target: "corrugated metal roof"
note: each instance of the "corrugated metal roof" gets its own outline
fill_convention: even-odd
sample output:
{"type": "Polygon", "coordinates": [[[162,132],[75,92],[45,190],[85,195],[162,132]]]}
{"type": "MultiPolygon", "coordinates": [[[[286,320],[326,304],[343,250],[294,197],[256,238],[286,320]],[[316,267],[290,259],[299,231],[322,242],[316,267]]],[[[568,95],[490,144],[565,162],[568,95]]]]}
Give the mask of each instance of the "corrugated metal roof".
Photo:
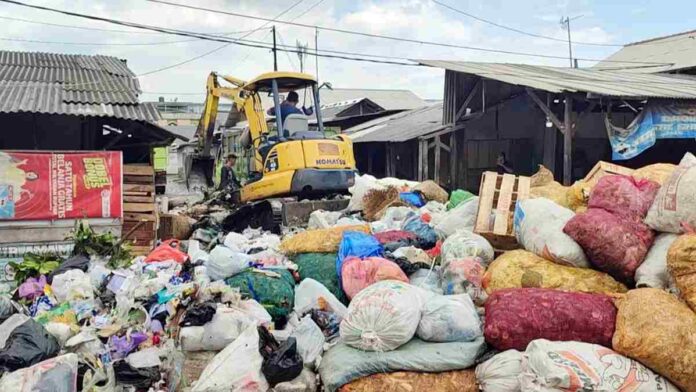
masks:
{"type": "Polygon", "coordinates": [[[102,117],[106,116],[154,123],[161,118],[155,105],[139,103],[138,96],[141,91],[135,74],[127,68],[125,62],[114,57],[98,55],[93,56],[50,53],[0,51],[0,111],[5,113],[24,112],[94,116],[102,117]]]}
{"type": "Polygon", "coordinates": [[[625,72],[638,73],[651,73],[677,71],[696,67],[696,31],[690,31],[656,38],[648,40],[629,44],[593,67],[600,69],[611,69],[624,68],[625,72]],[[650,66],[638,64],[633,62],[664,63],[660,66],[650,66]]]}
{"type": "MultiPolygon", "coordinates": [[[[334,103],[347,101],[364,98],[368,98],[386,110],[406,110],[420,108],[427,105],[425,101],[409,90],[381,89],[357,89],[335,88],[332,90],[325,88],[320,89],[320,101],[322,106],[334,103]]],[[[305,99],[308,107],[314,103],[310,93],[305,95],[302,91],[298,91],[301,106],[305,99]]],[[[263,107],[266,109],[273,106],[273,97],[263,94],[261,96],[263,107]]]]}
{"type": "Polygon", "coordinates": [[[443,107],[442,103],[398,113],[372,120],[354,127],[350,128],[345,131],[354,143],[375,142],[403,142],[409,140],[434,132],[442,127],[442,113],[443,107]]]}
{"type": "Polygon", "coordinates": [[[460,61],[416,60],[421,64],[474,75],[515,85],[524,86],[556,93],[567,92],[574,92],[591,93],[599,95],[632,98],[673,98],[692,99],[696,98],[696,79],[679,78],[668,75],[640,74],[616,70],[612,71],[593,69],[566,68],[520,64],[480,63],[460,61]]]}

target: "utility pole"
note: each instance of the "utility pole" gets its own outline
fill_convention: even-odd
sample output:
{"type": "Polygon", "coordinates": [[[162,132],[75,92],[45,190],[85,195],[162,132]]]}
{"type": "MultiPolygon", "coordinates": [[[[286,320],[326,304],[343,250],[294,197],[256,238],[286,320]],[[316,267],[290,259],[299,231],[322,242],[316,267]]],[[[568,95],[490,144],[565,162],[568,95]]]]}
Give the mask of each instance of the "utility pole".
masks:
{"type": "Polygon", "coordinates": [[[273,36],[273,47],[272,52],[273,50],[274,64],[274,71],[276,71],[278,70],[277,61],[277,55],[276,36],[276,27],[274,24],[272,28],[273,36]]]}
{"type": "Polygon", "coordinates": [[[319,28],[315,27],[315,69],[316,73],[317,85],[319,85],[319,66],[318,45],[318,29],[319,28]]]}
{"type": "Polygon", "coordinates": [[[570,21],[580,18],[583,15],[581,15],[571,18],[567,17],[561,18],[560,23],[561,27],[565,27],[567,31],[568,43],[569,56],[570,68],[577,68],[577,61],[574,62],[572,51],[572,45],[571,34],[570,21]]]}

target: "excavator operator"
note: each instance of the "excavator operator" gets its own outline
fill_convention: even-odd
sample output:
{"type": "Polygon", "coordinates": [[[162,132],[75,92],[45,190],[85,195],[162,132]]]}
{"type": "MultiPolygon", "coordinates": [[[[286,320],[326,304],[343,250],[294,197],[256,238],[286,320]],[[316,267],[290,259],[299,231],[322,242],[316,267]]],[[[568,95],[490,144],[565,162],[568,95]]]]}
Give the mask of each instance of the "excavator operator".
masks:
{"type": "MultiPolygon", "coordinates": [[[[299,97],[296,91],[290,91],[288,94],[286,99],[280,104],[281,120],[281,124],[284,124],[287,116],[291,114],[303,114],[308,116],[313,114],[313,108],[305,108],[304,105],[301,109],[296,107],[299,102],[299,97]]],[[[267,110],[267,115],[271,116],[275,116],[275,107],[272,107],[267,110]]]]}

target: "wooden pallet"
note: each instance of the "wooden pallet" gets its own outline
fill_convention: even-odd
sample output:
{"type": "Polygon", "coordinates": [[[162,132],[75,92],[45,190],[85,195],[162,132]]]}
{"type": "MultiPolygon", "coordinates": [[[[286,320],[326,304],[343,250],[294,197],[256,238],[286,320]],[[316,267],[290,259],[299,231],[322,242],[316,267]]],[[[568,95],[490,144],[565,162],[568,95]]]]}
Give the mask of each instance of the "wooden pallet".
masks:
{"type": "Polygon", "coordinates": [[[157,237],[158,216],[155,199],[154,167],[142,165],[123,165],[123,205],[124,215],[122,233],[131,246],[133,255],[148,254],[154,245],[157,237]]]}
{"type": "Polygon", "coordinates": [[[590,171],[585,177],[584,180],[590,188],[594,187],[599,180],[604,176],[609,175],[633,175],[634,169],[626,168],[622,166],[607,162],[599,161],[590,171]]]}
{"type": "Polygon", "coordinates": [[[530,178],[508,174],[501,175],[495,172],[483,172],[479,195],[479,204],[474,231],[487,239],[496,250],[509,250],[519,248],[515,237],[513,219],[516,201],[529,198],[530,178]]]}

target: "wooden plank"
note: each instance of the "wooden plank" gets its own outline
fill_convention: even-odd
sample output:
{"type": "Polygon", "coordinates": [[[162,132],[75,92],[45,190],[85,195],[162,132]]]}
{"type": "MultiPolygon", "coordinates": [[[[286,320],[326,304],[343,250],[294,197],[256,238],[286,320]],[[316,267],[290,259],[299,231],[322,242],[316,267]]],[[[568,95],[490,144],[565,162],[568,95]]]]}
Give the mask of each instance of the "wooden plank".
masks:
{"type": "Polygon", "coordinates": [[[131,246],[130,249],[131,249],[131,253],[135,256],[146,255],[150,253],[152,249],[152,246],[131,246]]]}
{"type": "Polygon", "coordinates": [[[126,203],[154,203],[155,199],[154,200],[154,195],[146,196],[142,196],[124,195],[123,198],[123,202],[126,203]]]}
{"type": "Polygon", "coordinates": [[[531,181],[530,177],[523,176],[519,176],[518,179],[518,183],[517,200],[524,200],[529,198],[530,188],[530,181],[531,181]]]}
{"type": "Polygon", "coordinates": [[[433,180],[437,183],[439,184],[440,182],[440,167],[441,161],[440,136],[435,137],[435,144],[434,167],[434,176],[433,180]]]}
{"type": "Polygon", "coordinates": [[[123,165],[123,174],[126,175],[149,176],[154,176],[154,169],[152,166],[130,165],[123,165]]]}
{"type": "Polygon", "coordinates": [[[125,175],[124,174],[123,179],[124,183],[152,185],[154,186],[154,177],[147,176],[125,175]]]}
{"type": "Polygon", "coordinates": [[[154,193],[156,188],[152,185],[136,184],[124,184],[123,186],[123,190],[124,194],[133,192],[138,193],[154,193]]]}
{"type": "Polygon", "coordinates": [[[133,221],[138,222],[143,220],[147,221],[151,221],[153,222],[157,220],[156,215],[152,214],[136,213],[132,213],[124,212],[124,214],[123,218],[124,222],[131,221],[133,221]]]}
{"type": "Polygon", "coordinates": [[[154,203],[123,203],[123,206],[124,212],[151,212],[155,211],[155,207],[154,203]]]}
{"type": "Polygon", "coordinates": [[[511,211],[512,194],[514,189],[515,180],[515,176],[511,174],[504,174],[500,188],[498,202],[496,207],[493,233],[500,235],[508,235],[508,221],[511,211]]]}
{"type": "Polygon", "coordinates": [[[495,192],[496,181],[498,174],[494,172],[484,172],[482,178],[479,196],[479,204],[477,214],[475,229],[474,231],[478,233],[489,231],[490,213],[491,215],[493,201],[495,192]]]}

